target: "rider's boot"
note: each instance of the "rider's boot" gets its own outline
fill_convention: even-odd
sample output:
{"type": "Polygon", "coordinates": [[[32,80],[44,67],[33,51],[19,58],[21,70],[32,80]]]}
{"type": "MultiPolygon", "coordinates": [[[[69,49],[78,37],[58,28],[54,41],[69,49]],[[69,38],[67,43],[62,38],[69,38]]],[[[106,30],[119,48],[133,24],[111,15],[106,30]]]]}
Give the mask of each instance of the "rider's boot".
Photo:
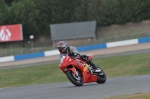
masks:
{"type": "Polygon", "coordinates": [[[96,73],[100,73],[101,71],[102,70],[98,68],[93,71],[96,73]]]}

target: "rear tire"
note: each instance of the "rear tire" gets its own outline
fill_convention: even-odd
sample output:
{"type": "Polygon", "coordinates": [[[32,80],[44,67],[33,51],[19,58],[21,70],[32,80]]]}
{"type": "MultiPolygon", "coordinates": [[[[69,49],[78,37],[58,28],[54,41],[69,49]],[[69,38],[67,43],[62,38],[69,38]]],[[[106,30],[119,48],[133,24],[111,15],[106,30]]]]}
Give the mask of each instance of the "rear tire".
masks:
{"type": "Polygon", "coordinates": [[[79,74],[77,78],[75,76],[71,70],[67,70],[69,71],[66,71],[67,78],[75,85],[78,86],[82,86],[83,85],[83,81],[81,75],[79,74]],[[77,79],[78,77],[78,81],[77,79]]]}
{"type": "Polygon", "coordinates": [[[106,74],[105,73],[101,68],[102,72],[96,76],[98,77],[97,83],[100,84],[107,82],[106,81],[106,74]]]}

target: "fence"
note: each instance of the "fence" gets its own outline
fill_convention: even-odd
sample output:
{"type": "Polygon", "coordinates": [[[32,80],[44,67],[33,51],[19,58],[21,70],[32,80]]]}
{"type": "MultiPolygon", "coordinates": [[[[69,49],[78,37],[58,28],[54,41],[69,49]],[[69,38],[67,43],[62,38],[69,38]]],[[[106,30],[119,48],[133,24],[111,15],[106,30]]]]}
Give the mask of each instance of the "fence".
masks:
{"type": "MultiPolygon", "coordinates": [[[[7,56],[15,55],[24,54],[36,52],[40,52],[45,51],[56,49],[56,46],[53,46],[51,41],[49,40],[42,42],[36,41],[35,43],[35,41],[19,42],[18,43],[20,44],[13,43],[9,43],[11,44],[4,46],[6,45],[1,45],[0,50],[0,57],[7,56]]],[[[150,36],[150,32],[146,33],[141,33],[137,34],[139,33],[124,35],[116,35],[105,37],[100,37],[96,39],[85,39],[84,41],[80,42],[76,42],[76,40],[74,40],[74,44],[73,42],[72,46],[83,46],[87,45],[98,44],[110,42],[125,40],[139,38],[144,37],[148,37],[150,36]]]]}

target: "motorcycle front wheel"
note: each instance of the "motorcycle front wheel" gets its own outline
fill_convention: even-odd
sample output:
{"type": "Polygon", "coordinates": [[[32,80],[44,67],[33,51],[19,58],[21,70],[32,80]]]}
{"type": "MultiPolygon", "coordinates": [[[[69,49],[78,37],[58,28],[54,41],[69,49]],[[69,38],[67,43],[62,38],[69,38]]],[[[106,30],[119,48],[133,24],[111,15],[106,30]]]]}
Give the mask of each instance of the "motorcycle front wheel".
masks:
{"type": "Polygon", "coordinates": [[[77,70],[77,74],[75,74],[70,70],[69,70],[67,71],[66,72],[67,77],[70,81],[71,82],[75,85],[78,86],[82,86],[83,84],[83,80],[81,76],[77,70]]]}

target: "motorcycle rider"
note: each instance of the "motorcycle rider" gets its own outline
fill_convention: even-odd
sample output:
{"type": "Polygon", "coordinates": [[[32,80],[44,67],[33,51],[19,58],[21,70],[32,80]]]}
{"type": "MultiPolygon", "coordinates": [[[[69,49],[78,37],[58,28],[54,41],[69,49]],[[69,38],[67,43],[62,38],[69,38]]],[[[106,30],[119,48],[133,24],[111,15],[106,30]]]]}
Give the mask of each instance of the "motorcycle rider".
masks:
{"type": "Polygon", "coordinates": [[[86,63],[92,66],[94,70],[93,72],[97,73],[101,72],[101,69],[100,69],[89,59],[87,55],[81,55],[79,54],[77,49],[76,48],[76,47],[71,46],[67,46],[67,43],[64,41],[59,41],[57,45],[57,47],[60,53],[60,59],[67,54],[70,56],[75,57],[77,57],[78,54],[82,60],[85,61],[86,61],[86,63]]]}

